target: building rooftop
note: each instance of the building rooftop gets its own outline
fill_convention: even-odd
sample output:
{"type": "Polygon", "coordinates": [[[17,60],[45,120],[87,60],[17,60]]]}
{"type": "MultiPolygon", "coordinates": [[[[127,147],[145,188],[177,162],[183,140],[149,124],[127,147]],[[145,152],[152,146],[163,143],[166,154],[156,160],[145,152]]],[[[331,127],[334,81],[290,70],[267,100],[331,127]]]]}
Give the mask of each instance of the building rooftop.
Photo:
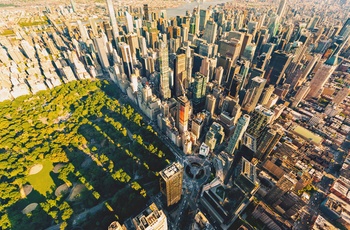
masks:
{"type": "Polygon", "coordinates": [[[175,162],[177,163],[174,163],[166,168],[160,172],[160,173],[163,178],[167,179],[171,177],[182,169],[182,167],[179,163],[175,162]]]}
{"type": "Polygon", "coordinates": [[[324,229],[330,230],[334,230],[338,229],[320,215],[318,215],[316,220],[313,226],[312,225],[312,230],[326,230],[324,229]]]}
{"type": "MultiPolygon", "coordinates": [[[[156,203],[152,203],[151,205],[144,210],[132,220],[137,230],[138,229],[144,230],[147,229],[153,229],[153,228],[149,226],[154,226],[156,230],[157,229],[164,229],[163,221],[162,220],[166,218],[166,217],[162,210],[158,210],[158,207],[154,204],[156,203]],[[159,228],[159,227],[163,227],[163,228],[159,228]]],[[[165,223],[166,225],[166,221],[165,219],[165,223]]]]}

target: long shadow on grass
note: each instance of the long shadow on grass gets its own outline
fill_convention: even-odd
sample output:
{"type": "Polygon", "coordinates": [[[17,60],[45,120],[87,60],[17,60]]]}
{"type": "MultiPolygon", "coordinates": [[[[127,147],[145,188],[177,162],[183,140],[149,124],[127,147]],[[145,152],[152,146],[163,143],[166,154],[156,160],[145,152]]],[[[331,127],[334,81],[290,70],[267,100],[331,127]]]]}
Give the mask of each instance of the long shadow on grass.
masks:
{"type": "Polygon", "coordinates": [[[135,141],[130,141],[129,137],[126,140],[119,130],[117,130],[114,126],[107,122],[103,120],[100,120],[96,123],[115,143],[122,140],[121,139],[122,137],[124,141],[128,141],[120,144],[126,147],[136,156],[143,162],[147,164],[153,172],[157,172],[163,169],[168,164],[165,162],[165,158],[160,158],[146,149],[144,146],[135,141]]]}
{"type": "MultiPolygon", "coordinates": [[[[105,214],[105,217],[110,219],[112,215],[116,214],[122,223],[125,219],[138,213],[143,209],[146,203],[146,199],[140,195],[139,191],[133,190],[128,184],[117,181],[112,177],[111,172],[115,172],[120,169],[122,169],[126,172],[131,175],[132,171],[127,169],[127,164],[131,165],[135,164],[130,157],[125,154],[123,150],[118,147],[114,153],[109,153],[109,146],[113,144],[97,130],[92,125],[84,124],[77,131],[84,136],[88,142],[94,139],[94,143],[89,147],[94,146],[93,158],[98,159],[102,153],[107,156],[109,160],[113,161],[114,165],[110,168],[106,165],[100,165],[95,161],[88,166],[90,167],[83,168],[79,165],[74,165],[76,169],[78,169],[82,177],[93,186],[94,190],[98,192],[101,196],[99,202],[107,199],[114,211],[105,214]],[[117,159],[113,158],[112,156],[117,156],[117,159]],[[126,160],[132,160],[127,163],[126,160]]],[[[85,229],[107,229],[108,226],[96,226],[97,223],[101,224],[101,219],[96,219],[94,214],[87,221],[92,225],[90,226],[83,224],[88,227],[85,229]]],[[[70,154],[67,153],[68,159],[70,154]]]]}
{"type": "Polygon", "coordinates": [[[171,153],[170,149],[164,144],[156,134],[147,129],[147,127],[143,126],[139,126],[134,122],[130,120],[128,120],[125,116],[121,114],[120,114],[105,107],[100,110],[105,114],[106,114],[115,121],[117,122],[117,121],[121,123],[124,127],[131,131],[133,134],[137,134],[141,136],[144,142],[144,143],[148,144],[151,143],[165,154],[165,157],[171,161],[175,161],[175,157],[173,153],[171,153]]]}
{"type": "Polygon", "coordinates": [[[105,92],[109,97],[116,98],[116,99],[120,98],[120,97],[122,93],[118,86],[114,83],[113,82],[103,81],[102,83],[101,90],[105,92]]]}
{"type": "Polygon", "coordinates": [[[38,205],[35,210],[32,211],[30,215],[23,214],[22,211],[26,206],[32,203],[38,203],[43,202],[47,199],[37,191],[33,190],[25,199],[20,200],[12,206],[7,209],[7,214],[10,221],[11,225],[10,229],[16,230],[29,229],[44,229],[48,227],[53,223],[53,219],[38,205]]]}

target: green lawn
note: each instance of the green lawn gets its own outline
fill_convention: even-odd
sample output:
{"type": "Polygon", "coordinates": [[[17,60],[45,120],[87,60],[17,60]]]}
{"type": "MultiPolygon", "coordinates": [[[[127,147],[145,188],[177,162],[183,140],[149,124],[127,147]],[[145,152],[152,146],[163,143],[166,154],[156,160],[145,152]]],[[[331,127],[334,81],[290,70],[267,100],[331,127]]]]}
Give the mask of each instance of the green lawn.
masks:
{"type": "Polygon", "coordinates": [[[50,174],[53,168],[53,166],[52,162],[48,160],[45,160],[41,162],[37,162],[43,165],[43,169],[38,173],[33,175],[28,175],[26,179],[33,187],[34,190],[38,191],[41,195],[46,196],[47,192],[51,193],[53,192],[53,188],[51,187],[55,186],[55,184],[50,174]]]}
{"type": "Polygon", "coordinates": [[[293,131],[304,138],[309,140],[317,144],[321,144],[323,140],[324,139],[320,136],[301,126],[297,125],[291,130],[293,131]]]}

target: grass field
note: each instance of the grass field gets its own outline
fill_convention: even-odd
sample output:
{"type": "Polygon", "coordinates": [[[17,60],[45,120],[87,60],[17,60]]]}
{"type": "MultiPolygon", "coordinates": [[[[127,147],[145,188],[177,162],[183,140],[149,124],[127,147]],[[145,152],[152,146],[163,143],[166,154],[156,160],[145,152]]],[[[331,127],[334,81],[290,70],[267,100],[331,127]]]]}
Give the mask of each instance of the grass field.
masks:
{"type": "Polygon", "coordinates": [[[323,139],[322,137],[316,134],[315,134],[307,129],[298,125],[291,131],[293,131],[304,138],[313,142],[319,145],[320,144],[322,143],[323,139]]]}
{"type": "Polygon", "coordinates": [[[46,196],[47,192],[52,193],[53,189],[52,187],[56,185],[55,184],[51,176],[50,175],[51,170],[53,169],[53,165],[51,161],[47,160],[46,160],[37,163],[41,163],[43,165],[43,169],[38,173],[33,175],[28,175],[26,179],[33,187],[33,189],[37,191],[44,196],[46,196]]]}

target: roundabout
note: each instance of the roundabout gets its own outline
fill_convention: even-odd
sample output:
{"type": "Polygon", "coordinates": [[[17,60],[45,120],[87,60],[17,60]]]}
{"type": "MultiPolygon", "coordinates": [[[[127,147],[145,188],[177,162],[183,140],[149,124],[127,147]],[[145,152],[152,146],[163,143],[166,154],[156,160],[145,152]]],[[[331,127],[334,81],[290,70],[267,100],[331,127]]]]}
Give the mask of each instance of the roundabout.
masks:
{"type": "Polygon", "coordinates": [[[187,156],[185,162],[184,160],[185,173],[190,180],[199,184],[199,185],[203,185],[208,179],[209,178],[211,173],[210,168],[210,164],[208,160],[201,158],[197,156],[187,156]]]}

